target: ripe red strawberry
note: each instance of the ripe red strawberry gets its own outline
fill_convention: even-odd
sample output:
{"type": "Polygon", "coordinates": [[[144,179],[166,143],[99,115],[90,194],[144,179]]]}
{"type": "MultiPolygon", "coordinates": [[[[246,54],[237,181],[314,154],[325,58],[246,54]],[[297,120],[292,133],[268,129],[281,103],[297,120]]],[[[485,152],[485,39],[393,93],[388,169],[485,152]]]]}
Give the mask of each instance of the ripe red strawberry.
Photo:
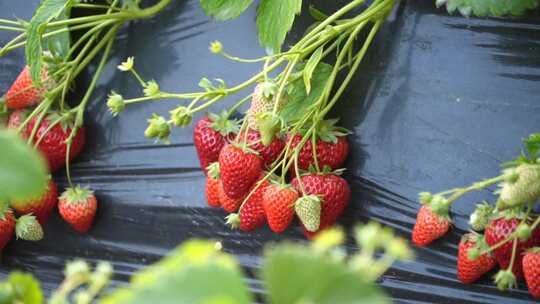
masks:
{"type": "Polygon", "coordinates": [[[206,179],[206,198],[209,205],[211,207],[217,208],[221,206],[219,196],[220,179],[219,178],[219,165],[216,161],[209,166],[208,173],[209,173],[206,179]]]}
{"type": "Polygon", "coordinates": [[[37,219],[40,224],[43,225],[46,223],[51,213],[56,206],[58,201],[58,197],[57,186],[55,182],[51,179],[49,179],[46,191],[37,198],[32,199],[24,201],[11,201],[11,207],[21,214],[27,214],[32,213],[37,219]]]}
{"type": "MultiPolygon", "coordinates": [[[[301,179],[306,195],[317,195],[321,200],[321,213],[319,230],[313,232],[307,231],[304,226],[304,233],[310,240],[319,232],[329,227],[335,223],[341,215],[348,204],[351,192],[350,188],[346,180],[339,176],[334,174],[312,174],[302,176],[301,179]]],[[[292,182],[293,187],[300,193],[302,192],[298,178],[294,178],[292,182]]]]}
{"type": "Polygon", "coordinates": [[[15,218],[12,212],[6,204],[2,204],[0,207],[0,252],[4,248],[11,239],[14,233],[16,223],[15,218]]]}
{"type": "Polygon", "coordinates": [[[206,168],[213,162],[218,161],[219,153],[229,140],[231,140],[237,132],[238,128],[236,121],[229,120],[226,113],[221,114],[223,115],[210,114],[206,117],[203,117],[196,125],[194,131],[194,141],[201,167],[206,172],[206,168]]]}
{"type": "Polygon", "coordinates": [[[281,233],[290,225],[294,217],[294,204],[299,196],[296,190],[288,185],[281,185],[271,184],[266,189],[263,195],[263,206],[270,229],[277,233],[281,233]]]}
{"type": "Polygon", "coordinates": [[[9,109],[19,109],[29,107],[38,104],[42,100],[44,95],[48,90],[53,88],[56,84],[53,78],[49,76],[46,68],[43,68],[41,75],[42,83],[42,87],[36,88],[33,84],[30,75],[30,71],[28,66],[25,66],[24,68],[3,98],[6,104],[9,109]]]}
{"type": "MultiPolygon", "coordinates": [[[[250,129],[247,134],[247,142],[250,149],[257,151],[262,159],[265,166],[268,167],[279,157],[283,150],[285,146],[284,140],[278,137],[274,137],[272,141],[269,145],[264,145],[261,140],[261,136],[260,132],[252,129],[250,129]]],[[[246,137],[242,133],[242,138],[246,137]]]]}
{"type": "Polygon", "coordinates": [[[220,181],[218,185],[218,195],[220,204],[223,209],[229,213],[233,213],[236,212],[242,203],[245,197],[237,198],[239,199],[234,199],[229,197],[224,190],[222,181],[220,181]]]}
{"type": "MultiPolygon", "coordinates": [[[[317,133],[318,137],[316,141],[316,150],[317,162],[321,170],[326,166],[327,166],[334,170],[339,168],[347,158],[349,150],[349,144],[346,138],[348,131],[334,126],[337,120],[328,120],[322,122],[318,129],[317,133]]],[[[298,159],[298,165],[300,169],[307,170],[316,163],[315,162],[312,143],[309,139],[301,149],[298,159]]],[[[291,140],[291,148],[297,147],[300,143],[302,139],[302,135],[298,134],[293,135],[289,135],[288,140],[291,140]]]]}
{"type": "Polygon", "coordinates": [[[531,249],[526,252],[523,258],[522,265],[524,274],[528,289],[531,295],[536,299],[540,299],[540,247],[536,247],[531,249]]]}
{"type": "Polygon", "coordinates": [[[255,154],[247,149],[245,150],[232,144],[224,147],[219,156],[219,162],[221,177],[223,188],[228,197],[235,199],[241,198],[248,194],[249,190],[255,181],[257,181],[262,171],[262,160],[255,154]]]}
{"type": "MultiPolygon", "coordinates": [[[[512,234],[521,222],[521,218],[503,215],[503,216],[491,220],[485,230],[485,235],[486,241],[489,246],[493,246],[506,239],[512,234]]],[[[512,271],[517,279],[523,278],[522,261],[523,254],[526,249],[539,245],[540,245],[540,229],[535,229],[530,237],[525,241],[518,241],[517,246],[517,250],[514,265],[513,263],[512,271]]],[[[501,269],[508,269],[511,260],[513,245],[513,241],[509,241],[492,251],[501,269]]]]}
{"type": "MultiPolygon", "coordinates": [[[[72,131],[72,127],[71,119],[67,117],[61,118],[58,114],[54,113],[45,116],[41,122],[33,139],[34,144],[38,142],[37,148],[43,155],[47,161],[50,171],[55,171],[65,165],[67,150],[66,140],[69,138],[72,131]],[[62,121],[50,128],[51,124],[59,119],[62,121]]],[[[83,149],[85,142],[85,128],[79,128],[72,141],[70,152],[70,160],[74,159],[83,149]]],[[[38,117],[33,117],[30,121],[24,131],[23,136],[25,138],[29,138],[38,119],[38,117]]]]}
{"type": "Polygon", "coordinates": [[[27,110],[19,109],[21,110],[16,110],[12,112],[9,116],[8,122],[7,124],[7,128],[16,130],[26,119],[28,115],[28,111],[27,110]]]}
{"type": "Polygon", "coordinates": [[[77,231],[81,233],[87,232],[91,226],[97,210],[97,201],[92,191],[87,188],[82,188],[78,186],[73,188],[69,188],[59,197],[59,212],[63,219],[67,222],[77,231]]]}
{"type": "MultiPolygon", "coordinates": [[[[262,226],[266,221],[266,215],[264,211],[263,202],[263,197],[265,192],[270,183],[268,180],[264,180],[261,185],[257,188],[258,183],[255,183],[250,191],[257,187],[249,198],[244,205],[240,210],[239,215],[239,228],[244,231],[251,231],[256,229],[262,226]]],[[[260,180],[264,178],[265,174],[261,174],[260,180]]]]}
{"type": "Polygon", "coordinates": [[[458,249],[457,272],[458,279],[462,282],[466,284],[472,283],[479,279],[483,275],[495,267],[496,261],[494,257],[490,253],[486,253],[475,258],[476,259],[471,259],[469,255],[469,251],[471,248],[475,248],[480,251],[482,251],[488,248],[482,235],[470,233],[463,236],[459,244],[458,249]]]}
{"type": "Polygon", "coordinates": [[[448,218],[442,217],[434,213],[431,209],[431,205],[424,204],[420,209],[417,215],[416,221],[413,229],[412,236],[412,240],[414,244],[420,247],[426,246],[435,240],[441,237],[448,231],[450,226],[450,222],[448,218]]]}

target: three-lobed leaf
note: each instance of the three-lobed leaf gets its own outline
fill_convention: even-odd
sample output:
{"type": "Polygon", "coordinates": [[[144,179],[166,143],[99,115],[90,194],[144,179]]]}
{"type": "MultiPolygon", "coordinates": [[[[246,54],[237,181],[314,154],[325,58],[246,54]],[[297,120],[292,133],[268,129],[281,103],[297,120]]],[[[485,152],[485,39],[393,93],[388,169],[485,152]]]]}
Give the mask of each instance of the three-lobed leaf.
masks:
{"type": "Polygon", "coordinates": [[[47,177],[47,172],[45,163],[41,156],[22,141],[17,135],[10,131],[4,130],[0,130],[0,168],[0,201],[5,201],[14,200],[23,201],[41,193],[45,188],[47,177]]]}
{"type": "Polygon", "coordinates": [[[232,19],[237,17],[241,14],[252,4],[253,0],[200,0],[200,4],[202,8],[207,15],[212,17],[218,20],[225,20],[232,19]]]}
{"type": "Polygon", "coordinates": [[[45,32],[47,23],[56,18],[65,16],[66,12],[72,5],[72,0],[43,0],[31,20],[27,32],[27,40],[25,52],[26,62],[30,67],[30,75],[33,82],[36,86],[40,86],[41,84],[42,55],[43,51],[42,42],[43,44],[42,37],[45,32]]]}
{"type": "Polygon", "coordinates": [[[257,12],[257,26],[260,44],[265,48],[268,54],[275,54],[280,52],[286,36],[293,24],[296,15],[301,12],[302,4],[302,0],[261,0],[257,12]]]}

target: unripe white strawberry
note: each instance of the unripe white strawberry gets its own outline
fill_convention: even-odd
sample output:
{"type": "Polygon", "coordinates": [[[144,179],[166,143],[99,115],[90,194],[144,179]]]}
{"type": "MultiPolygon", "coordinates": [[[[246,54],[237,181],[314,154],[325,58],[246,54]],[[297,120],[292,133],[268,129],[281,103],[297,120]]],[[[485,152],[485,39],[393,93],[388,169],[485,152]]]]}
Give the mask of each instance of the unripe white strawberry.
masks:
{"type": "MultiPolygon", "coordinates": [[[[251,105],[248,111],[247,115],[249,127],[258,131],[257,117],[259,114],[268,112],[273,111],[275,103],[275,98],[278,92],[279,88],[277,84],[272,81],[266,81],[258,84],[255,88],[252,97],[251,105]]],[[[288,100],[287,92],[283,91],[277,105],[277,110],[278,112],[284,107],[288,100]]]]}
{"type": "Polygon", "coordinates": [[[320,226],[321,208],[321,202],[320,198],[314,195],[309,195],[298,198],[295,204],[295,212],[307,231],[314,232],[318,230],[320,226]]]}
{"type": "Polygon", "coordinates": [[[43,239],[44,233],[42,228],[35,216],[31,215],[32,214],[28,214],[20,217],[17,221],[15,229],[16,234],[17,238],[30,241],[38,241],[43,239]]]}
{"type": "Polygon", "coordinates": [[[517,206],[525,203],[534,202],[540,198],[540,165],[522,164],[515,168],[514,175],[515,173],[518,179],[505,181],[500,186],[499,199],[497,203],[497,209],[504,209],[517,206]]]}

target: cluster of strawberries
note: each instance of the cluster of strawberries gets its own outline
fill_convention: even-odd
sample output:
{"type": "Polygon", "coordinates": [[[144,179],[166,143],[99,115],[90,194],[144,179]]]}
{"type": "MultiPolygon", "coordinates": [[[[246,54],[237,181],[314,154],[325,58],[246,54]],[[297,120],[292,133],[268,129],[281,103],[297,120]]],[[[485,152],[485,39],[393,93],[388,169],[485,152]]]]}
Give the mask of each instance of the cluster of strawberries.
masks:
{"type": "MultiPolygon", "coordinates": [[[[85,131],[83,127],[78,128],[73,132],[73,118],[69,110],[64,113],[54,112],[47,112],[43,115],[35,114],[40,112],[35,110],[46,97],[47,91],[54,86],[54,81],[48,74],[45,68],[42,74],[42,87],[34,86],[29,74],[29,68],[25,67],[8,91],[0,101],[8,112],[7,128],[18,131],[20,136],[39,151],[46,161],[50,172],[56,171],[64,166],[69,156],[69,160],[73,159],[82,151],[85,141],[85,131]]],[[[42,194],[30,200],[5,202],[0,205],[0,250],[10,241],[14,233],[19,238],[26,240],[39,240],[43,238],[43,226],[54,209],[58,205],[60,215],[76,230],[82,233],[86,232],[90,228],[97,209],[97,202],[93,192],[86,188],[76,187],[67,188],[59,197],[56,183],[50,177],[42,194]],[[21,216],[16,220],[13,210],[21,216]]]]}
{"type": "MultiPolygon", "coordinates": [[[[460,281],[467,284],[473,283],[492,270],[498,265],[501,269],[495,277],[495,282],[500,289],[505,289],[515,285],[516,281],[525,278],[529,291],[533,297],[540,298],[540,247],[535,247],[540,245],[540,228],[531,225],[534,219],[514,210],[498,211],[486,204],[481,204],[471,218],[471,227],[477,231],[484,231],[483,235],[478,232],[471,232],[464,235],[461,239],[458,247],[457,270],[457,276],[460,281]]],[[[420,197],[423,204],[418,213],[412,236],[412,240],[415,245],[422,247],[427,245],[446,234],[450,227],[450,218],[435,211],[439,205],[436,198],[425,195],[420,197]]]]}
{"type": "Polygon", "coordinates": [[[274,96],[261,94],[261,83],[255,89],[244,127],[239,131],[236,123],[228,118],[227,112],[220,115],[210,114],[197,122],[194,131],[194,140],[201,166],[207,175],[206,194],[208,204],[212,207],[221,207],[228,213],[227,222],[234,228],[239,228],[244,231],[252,231],[267,223],[271,230],[277,233],[283,232],[293,221],[296,215],[299,219],[306,236],[310,239],[318,232],[334,224],[347,206],[351,192],[347,181],[339,176],[339,169],[348,156],[349,146],[345,133],[334,127],[335,121],[323,121],[315,142],[302,143],[303,135],[282,130],[270,138],[266,138],[251,119],[271,109],[275,103],[274,96]],[[298,172],[294,168],[282,173],[282,177],[278,178],[274,173],[284,169],[279,165],[295,156],[293,161],[298,172]],[[288,173],[292,178],[291,183],[286,183],[288,173]],[[298,153],[286,153],[296,149],[298,153]],[[325,170],[313,170],[315,166],[325,170]]]}

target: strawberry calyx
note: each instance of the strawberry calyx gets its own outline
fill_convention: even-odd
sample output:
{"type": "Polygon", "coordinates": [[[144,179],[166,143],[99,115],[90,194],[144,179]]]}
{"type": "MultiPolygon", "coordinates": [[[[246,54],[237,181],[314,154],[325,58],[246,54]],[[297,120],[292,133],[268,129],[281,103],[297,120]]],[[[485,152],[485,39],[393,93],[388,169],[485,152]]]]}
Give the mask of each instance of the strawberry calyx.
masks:
{"type": "Polygon", "coordinates": [[[267,101],[271,101],[278,92],[279,87],[277,83],[272,79],[268,79],[264,81],[259,83],[258,85],[260,88],[262,93],[262,97],[266,99],[267,101]]]}
{"type": "Polygon", "coordinates": [[[275,137],[282,131],[282,126],[285,126],[283,119],[279,115],[272,112],[264,112],[256,115],[257,128],[261,135],[261,142],[266,146],[270,145],[275,137]]]}
{"type": "Polygon", "coordinates": [[[487,226],[489,221],[493,215],[494,208],[485,201],[476,205],[475,211],[471,214],[469,219],[469,223],[472,229],[476,231],[480,231],[484,230],[487,226]]]}
{"type": "Polygon", "coordinates": [[[506,290],[510,288],[518,286],[517,285],[516,278],[512,271],[508,270],[500,270],[495,276],[495,283],[498,289],[502,291],[506,290]]]}
{"type": "Polygon", "coordinates": [[[61,200],[65,200],[68,204],[83,204],[87,202],[89,198],[93,196],[93,191],[86,187],[75,186],[77,187],[72,187],[68,188],[64,191],[60,197],[61,200]]]}
{"type": "Polygon", "coordinates": [[[467,253],[468,258],[473,261],[477,259],[482,255],[486,254],[491,255],[490,248],[485,239],[484,235],[473,232],[462,235],[461,242],[465,243],[466,242],[470,242],[474,244],[472,247],[468,248],[467,253]]]}
{"type": "Polygon", "coordinates": [[[434,195],[430,201],[429,202],[425,202],[421,201],[422,204],[425,205],[429,206],[431,211],[432,212],[438,217],[440,221],[447,221],[451,222],[451,220],[449,214],[449,208],[451,204],[449,200],[445,199],[443,196],[439,195],[434,195]]]}
{"type": "Polygon", "coordinates": [[[209,125],[209,127],[218,132],[223,136],[228,136],[231,134],[237,134],[240,128],[237,120],[233,120],[229,119],[229,113],[226,111],[222,111],[220,114],[210,113],[207,114],[208,118],[212,121],[209,125]]]}
{"type": "Polygon", "coordinates": [[[34,215],[30,214],[26,214],[18,218],[16,222],[15,232],[17,239],[21,239],[31,241],[38,241],[42,239],[44,235],[42,227],[39,223],[34,215]]]}
{"type": "Polygon", "coordinates": [[[352,133],[352,132],[342,127],[335,126],[339,119],[335,118],[337,119],[332,119],[322,120],[318,123],[316,131],[317,136],[323,141],[335,144],[338,140],[338,137],[343,137],[348,135],[352,133]]]}
{"type": "Polygon", "coordinates": [[[232,230],[233,229],[238,229],[240,226],[240,217],[238,213],[230,213],[226,218],[226,224],[230,226],[232,230]]]}
{"type": "Polygon", "coordinates": [[[220,177],[220,175],[219,162],[213,162],[206,168],[209,176],[214,179],[219,179],[220,177]]]}
{"type": "Polygon", "coordinates": [[[243,143],[232,142],[231,145],[237,148],[242,150],[244,153],[249,154],[253,154],[258,156],[260,155],[259,152],[253,149],[252,149],[246,145],[242,144],[243,143]]]}

